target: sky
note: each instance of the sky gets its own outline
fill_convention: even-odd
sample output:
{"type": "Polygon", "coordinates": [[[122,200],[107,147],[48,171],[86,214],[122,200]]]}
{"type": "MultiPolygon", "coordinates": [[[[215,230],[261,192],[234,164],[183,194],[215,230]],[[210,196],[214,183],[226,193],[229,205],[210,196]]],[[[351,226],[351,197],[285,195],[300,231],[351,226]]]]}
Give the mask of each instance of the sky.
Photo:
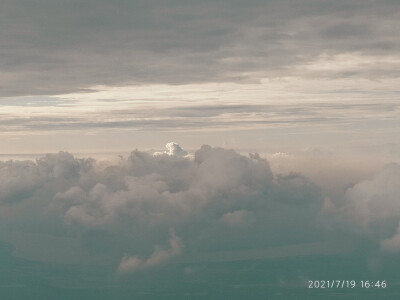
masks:
{"type": "Polygon", "coordinates": [[[175,141],[193,150],[204,144],[240,149],[275,152],[324,147],[356,153],[372,152],[376,155],[390,155],[400,150],[396,134],[399,128],[399,42],[397,38],[399,26],[399,5],[397,1],[326,1],[322,0],[280,1],[112,1],[6,1],[0,3],[0,107],[1,154],[56,152],[62,150],[80,153],[129,151],[133,149],[160,149],[168,142],[175,141]]]}
{"type": "Polygon", "coordinates": [[[400,39],[400,2],[393,0],[247,0],[182,1],[176,0],[78,0],[2,0],[0,4],[0,266],[0,298],[11,299],[287,299],[398,299],[400,256],[400,117],[400,39]],[[326,291],[307,288],[311,280],[355,280],[358,288],[326,291]],[[369,290],[360,287],[361,280],[380,282],[369,290]],[[389,288],[380,288],[383,280],[389,288]]]}

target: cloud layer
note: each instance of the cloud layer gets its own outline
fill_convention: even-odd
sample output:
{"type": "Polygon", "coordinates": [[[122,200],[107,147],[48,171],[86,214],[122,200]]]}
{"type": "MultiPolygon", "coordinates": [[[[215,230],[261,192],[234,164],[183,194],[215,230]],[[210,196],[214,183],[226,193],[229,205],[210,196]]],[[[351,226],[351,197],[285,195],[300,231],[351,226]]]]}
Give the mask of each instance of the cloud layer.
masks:
{"type": "Polygon", "coordinates": [[[220,1],[184,2],[172,0],[137,1],[133,2],[121,0],[112,2],[87,0],[70,2],[42,0],[28,1],[15,1],[7,0],[1,2],[0,15],[1,38],[0,43],[0,74],[3,84],[1,96],[39,94],[58,94],[82,90],[97,85],[119,85],[150,83],[180,83],[234,81],[239,82],[286,76],[320,76],[325,77],[376,78],[398,77],[398,54],[399,46],[397,34],[399,4],[394,1],[372,1],[356,0],[343,2],[314,0],[290,1],[220,1]],[[340,55],[356,55],[360,62],[337,69],[340,55]],[[313,63],[326,60],[322,67],[313,68],[313,63]],[[334,69],[330,68],[329,64],[337,65],[334,69]]]}

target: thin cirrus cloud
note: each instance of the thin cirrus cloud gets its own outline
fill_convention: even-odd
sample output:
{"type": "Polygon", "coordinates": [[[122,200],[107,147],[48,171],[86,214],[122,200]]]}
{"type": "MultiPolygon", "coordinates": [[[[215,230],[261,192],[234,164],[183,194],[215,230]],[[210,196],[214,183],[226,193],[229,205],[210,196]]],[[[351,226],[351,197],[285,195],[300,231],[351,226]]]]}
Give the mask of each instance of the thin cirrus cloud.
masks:
{"type": "Polygon", "coordinates": [[[396,123],[399,106],[396,102],[389,101],[383,104],[369,103],[305,103],[301,106],[294,104],[267,105],[257,104],[249,105],[239,104],[201,105],[163,107],[150,109],[143,105],[135,105],[135,108],[104,110],[94,110],[90,112],[80,112],[78,108],[70,109],[66,108],[59,112],[50,110],[45,113],[35,109],[33,114],[28,118],[19,111],[9,110],[4,112],[3,118],[0,122],[0,127],[3,132],[45,132],[57,130],[70,130],[111,129],[115,128],[135,130],[184,130],[188,131],[210,129],[220,129],[228,130],[234,128],[251,129],[276,127],[281,125],[290,126],[319,124],[323,127],[333,128],[339,131],[341,125],[351,124],[360,129],[367,120],[374,121],[370,124],[378,128],[380,119],[385,122],[386,126],[390,126],[390,122],[396,123]],[[74,117],[70,115],[74,112],[74,117]]]}

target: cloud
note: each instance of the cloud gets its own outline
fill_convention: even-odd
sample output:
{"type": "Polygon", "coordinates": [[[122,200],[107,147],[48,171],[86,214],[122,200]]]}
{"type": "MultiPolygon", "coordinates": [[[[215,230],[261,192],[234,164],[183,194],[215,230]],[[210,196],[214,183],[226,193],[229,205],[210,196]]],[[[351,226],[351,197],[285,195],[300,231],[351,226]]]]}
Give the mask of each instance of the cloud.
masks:
{"type": "Polygon", "coordinates": [[[331,77],[346,76],[355,77],[398,76],[395,66],[379,64],[372,61],[365,67],[347,68],[338,72],[305,72],[303,67],[319,56],[352,53],[371,55],[377,59],[392,55],[397,56],[399,47],[396,30],[398,23],[398,3],[392,1],[368,2],[357,0],[344,3],[318,0],[288,1],[250,1],[244,5],[239,1],[221,1],[183,2],[174,0],[142,2],[113,1],[115,2],[85,0],[74,4],[56,0],[15,1],[7,0],[1,3],[0,26],[7,28],[0,41],[0,77],[4,84],[1,96],[68,93],[74,91],[88,91],[90,87],[98,85],[118,86],[131,84],[158,83],[180,84],[196,82],[249,81],[286,76],[326,76],[331,77]]]}
{"type": "Polygon", "coordinates": [[[229,212],[223,215],[220,220],[229,226],[233,227],[242,225],[250,221],[252,217],[252,212],[249,212],[245,210],[238,210],[233,212],[229,212]]]}
{"type": "MultiPolygon", "coordinates": [[[[49,134],[55,131],[69,131],[80,137],[82,132],[95,134],[91,139],[107,136],[108,132],[113,131],[120,135],[128,129],[136,134],[146,131],[151,131],[153,135],[179,131],[181,135],[190,136],[189,140],[197,140],[193,135],[208,132],[216,133],[222,131],[237,130],[236,138],[247,140],[245,144],[254,143],[254,139],[249,139],[244,130],[261,130],[268,128],[272,130],[298,130],[300,134],[304,134],[304,128],[311,130],[315,124],[325,123],[318,129],[326,134],[334,134],[332,139],[350,125],[363,133],[366,118],[371,121],[370,126],[377,130],[389,130],[387,126],[394,126],[399,122],[397,117],[400,104],[394,102],[389,94],[396,91],[391,87],[397,86],[395,81],[389,84],[382,82],[371,83],[366,81],[355,91],[354,83],[345,88],[342,81],[337,83],[341,90],[331,86],[325,87],[316,81],[312,84],[319,90],[304,91],[304,82],[297,82],[290,92],[283,94],[280,90],[290,83],[282,81],[275,86],[269,84],[249,85],[228,84],[219,86],[215,84],[186,86],[164,86],[118,89],[109,90],[106,96],[96,93],[89,95],[78,94],[70,97],[65,95],[63,100],[55,100],[65,102],[72,101],[74,105],[55,107],[49,101],[48,110],[38,106],[48,102],[32,100],[33,105],[21,105],[17,110],[9,104],[14,100],[6,98],[0,104],[5,104],[0,121],[0,129],[8,135],[18,135],[23,133],[32,137],[38,133],[49,134]],[[291,99],[297,92],[310,99],[300,105],[291,99]],[[206,98],[220,98],[222,102],[231,101],[238,104],[214,104],[204,98],[203,93],[207,94],[206,98]],[[377,92],[388,97],[378,103],[374,103],[377,92]],[[347,97],[360,97],[364,99],[354,104],[350,104],[347,97]],[[180,105],[191,97],[195,97],[194,104],[180,105]],[[327,92],[323,98],[316,99],[311,94],[327,92]],[[289,99],[284,104],[274,101],[278,97],[289,99]],[[251,103],[238,105],[245,98],[251,98],[251,103]],[[165,97],[165,91],[173,95],[174,102],[165,97]],[[265,94],[268,90],[270,100],[266,101],[265,94]],[[149,102],[155,102],[154,107],[148,108],[149,102]],[[385,119],[384,123],[376,122],[377,119],[385,119]],[[102,97],[112,98],[105,102],[102,97]],[[328,96],[332,103],[326,102],[328,96]],[[143,95],[148,97],[144,102],[143,95]],[[219,96],[222,92],[223,98],[219,96]]],[[[261,148],[269,146],[256,143],[253,147],[261,148]]],[[[71,140],[73,147],[76,143],[75,139],[71,140]]],[[[304,141],[311,142],[308,136],[304,141]]]]}
{"type": "MultiPolygon", "coordinates": [[[[153,268],[184,255],[188,261],[198,253],[220,253],[241,251],[258,252],[253,250],[330,241],[341,239],[363,247],[365,240],[376,247],[380,247],[382,253],[398,251],[400,208],[398,202],[400,175],[400,167],[396,164],[389,165],[368,179],[348,186],[344,192],[337,191],[328,198],[321,189],[300,173],[273,174],[267,160],[256,154],[243,155],[231,150],[204,145],[194,153],[193,157],[180,155],[186,152],[177,143],[169,143],[169,152],[159,155],[135,150],[129,156],[102,163],[90,158],[77,158],[68,153],[49,154],[34,161],[7,161],[0,164],[0,240],[16,244],[18,254],[26,258],[64,262],[68,252],[68,263],[106,263],[122,274],[153,268]],[[52,244],[63,250],[59,255],[52,253],[52,244]]],[[[283,155],[279,160],[294,158],[283,155]]]]}
{"type": "MultiPolygon", "coordinates": [[[[274,176],[271,171],[268,162],[257,154],[241,155],[234,151],[204,145],[190,157],[178,144],[170,143],[168,154],[158,155],[134,150],[128,157],[106,163],[89,158],[82,159],[65,152],[47,155],[35,161],[7,161],[0,164],[1,189],[0,200],[0,239],[18,244],[19,252],[26,257],[45,257],[52,247],[45,242],[28,244],[26,236],[38,236],[39,240],[74,246],[70,249],[65,249],[71,262],[91,261],[112,263],[119,259],[120,270],[141,269],[164,262],[183,251],[182,244],[189,251],[210,251],[229,250],[287,244],[318,239],[319,233],[316,224],[316,216],[322,204],[318,189],[299,173],[286,176],[274,176]],[[175,232],[168,232],[168,228],[173,228],[175,232]],[[66,237],[62,241],[58,237],[66,237]]],[[[51,255],[54,261],[58,255],[51,255]]]]}
{"type": "Polygon", "coordinates": [[[400,193],[400,166],[394,163],[387,166],[375,175],[372,179],[363,181],[356,184],[347,190],[345,195],[346,201],[346,211],[354,222],[357,225],[365,229],[371,230],[371,225],[375,226],[384,223],[396,221],[396,225],[400,217],[400,203],[398,196],[400,193]]]}
{"type": "Polygon", "coordinates": [[[175,256],[181,253],[183,246],[182,242],[179,237],[176,236],[173,230],[170,230],[170,235],[169,248],[165,250],[162,249],[158,246],[156,246],[153,253],[149,258],[145,259],[140,259],[134,256],[129,256],[125,255],[122,259],[120,264],[118,267],[118,272],[122,274],[133,272],[142,269],[153,267],[163,263],[175,256]]]}
{"type": "Polygon", "coordinates": [[[373,252],[377,247],[383,252],[398,252],[400,248],[399,230],[398,225],[400,221],[400,203],[398,197],[400,190],[399,186],[400,180],[400,166],[393,162],[377,172],[369,179],[361,181],[347,188],[342,196],[337,196],[333,199],[327,198],[320,216],[325,220],[325,225],[330,227],[331,233],[340,235],[344,235],[359,241],[363,245],[364,250],[373,252]]]}
{"type": "Polygon", "coordinates": [[[157,156],[159,156],[164,154],[172,156],[177,156],[184,157],[188,155],[188,153],[181,148],[180,145],[174,142],[171,142],[167,144],[166,147],[168,150],[169,151],[160,152],[156,152],[152,155],[157,156]]]}
{"type": "Polygon", "coordinates": [[[393,237],[382,240],[380,244],[382,250],[386,252],[400,252],[400,222],[396,232],[396,233],[393,237]]]}

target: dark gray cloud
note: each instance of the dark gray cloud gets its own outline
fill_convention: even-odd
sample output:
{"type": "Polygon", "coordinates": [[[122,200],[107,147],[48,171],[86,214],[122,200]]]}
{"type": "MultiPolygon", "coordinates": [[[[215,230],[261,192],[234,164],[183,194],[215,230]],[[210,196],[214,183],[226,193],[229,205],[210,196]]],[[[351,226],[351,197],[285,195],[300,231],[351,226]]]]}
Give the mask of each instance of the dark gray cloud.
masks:
{"type": "MultiPolygon", "coordinates": [[[[115,85],[153,83],[181,84],[190,82],[241,81],[254,81],[264,77],[273,77],[287,75],[300,75],[315,76],[315,73],[306,74],[296,66],[312,61],[320,54],[336,54],[352,52],[381,58],[397,56],[399,48],[397,36],[399,3],[395,1],[319,1],[313,0],[291,1],[145,1],[58,1],[41,0],[29,1],[17,1],[5,0],[0,5],[0,61],[1,95],[54,94],[83,90],[92,85],[115,85]]],[[[324,75],[361,77],[382,76],[398,77],[398,68],[372,61],[368,66],[324,75]]]]}

